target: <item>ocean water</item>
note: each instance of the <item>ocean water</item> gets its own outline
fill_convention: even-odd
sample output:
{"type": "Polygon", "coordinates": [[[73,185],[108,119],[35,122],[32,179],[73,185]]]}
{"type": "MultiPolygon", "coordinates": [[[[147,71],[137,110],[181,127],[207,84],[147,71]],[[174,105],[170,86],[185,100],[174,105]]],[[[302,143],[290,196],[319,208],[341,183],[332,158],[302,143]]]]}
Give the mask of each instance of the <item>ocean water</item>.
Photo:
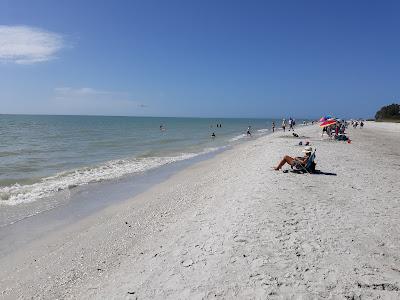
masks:
{"type": "Polygon", "coordinates": [[[218,119],[184,118],[131,117],[72,116],[0,115],[0,207],[33,202],[79,186],[118,178],[128,175],[136,174],[168,164],[206,154],[240,142],[249,138],[244,134],[250,124],[253,136],[260,136],[269,133],[272,121],[281,124],[279,120],[263,119],[218,119]],[[217,123],[223,124],[221,128],[216,128],[217,123]],[[210,138],[214,131],[216,138],[210,138]],[[164,130],[160,130],[160,125],[163,125],[164,130]]]}

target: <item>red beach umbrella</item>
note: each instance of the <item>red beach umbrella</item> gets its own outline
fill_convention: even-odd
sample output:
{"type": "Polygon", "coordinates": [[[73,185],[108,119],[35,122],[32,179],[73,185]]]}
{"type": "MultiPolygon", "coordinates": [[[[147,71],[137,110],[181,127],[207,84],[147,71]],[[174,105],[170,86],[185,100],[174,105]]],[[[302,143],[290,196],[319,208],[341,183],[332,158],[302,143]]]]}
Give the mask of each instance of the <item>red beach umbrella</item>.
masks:
{"type": "Polygon", "coordinates": [[[330,119],[332,120],[328,120],[320,124],[319,126],[322,128],[330,126],[336,124],[336,120],[330,119]]]}

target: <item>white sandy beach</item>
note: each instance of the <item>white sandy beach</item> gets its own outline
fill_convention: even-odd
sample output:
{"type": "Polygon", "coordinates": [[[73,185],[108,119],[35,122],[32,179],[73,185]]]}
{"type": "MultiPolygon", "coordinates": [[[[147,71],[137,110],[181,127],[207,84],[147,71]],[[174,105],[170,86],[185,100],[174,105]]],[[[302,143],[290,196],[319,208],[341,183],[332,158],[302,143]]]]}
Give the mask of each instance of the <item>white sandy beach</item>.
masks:
{"type": "Polygon", "coordinates": [[[208,160],[189,167],[127,202],[110,207],[61,230],[56,231],[0,259],[0,297],[6,299],[24,298],[127,299],[207,299],[212,298],[235,299],[317,299],[324,298],[347,299],[400,299],[400,124],[378,123],[368,122],[364,129],[348,129],[352,144],[321,139],[320,130],[317,125],[300,128],[296,131],[317,148],[317,169],[337,175],[313,175],[276,172],[271,169],[285,154],[300,155],[302,149],[290,132],[280,132],[243,143],[208,160]]]}

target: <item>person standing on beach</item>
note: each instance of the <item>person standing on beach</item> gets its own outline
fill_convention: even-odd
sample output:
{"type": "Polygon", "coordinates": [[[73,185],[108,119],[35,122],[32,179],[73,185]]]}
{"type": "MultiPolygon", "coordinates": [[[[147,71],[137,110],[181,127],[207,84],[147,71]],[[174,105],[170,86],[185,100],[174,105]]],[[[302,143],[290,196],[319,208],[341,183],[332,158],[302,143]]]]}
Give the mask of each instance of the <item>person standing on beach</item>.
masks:
{"type": "Polygon", "coordinates": [[[321,137],[323,137],[325,132],[326,134],[327,132],[327,127],[325,127],[322,129],[322,133],[321,137]]]}
{"type": "Polygon", "coordinates": [[[283,119],[282,124],[282,128],[285,133],[286,125],[286,119],[283,119]]]}
{"type": "Polygon", "coordinates": [[[274,133],[275,129],[275,122],[272,122],[272,130],[274,133]]]}

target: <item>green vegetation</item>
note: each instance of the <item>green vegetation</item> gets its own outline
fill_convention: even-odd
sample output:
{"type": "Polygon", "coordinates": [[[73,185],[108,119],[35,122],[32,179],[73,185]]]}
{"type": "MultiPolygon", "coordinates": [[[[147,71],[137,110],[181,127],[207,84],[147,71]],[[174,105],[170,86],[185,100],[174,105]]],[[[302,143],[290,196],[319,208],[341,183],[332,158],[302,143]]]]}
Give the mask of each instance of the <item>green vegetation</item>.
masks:
{"type": "Polygon", "coordinates": [[[393,103],[393,104],[386,106],[384,106],[376,113],[375,118],[376,121],[398,122],[400,122],[400,105],[398,104],[393,103]]]}

